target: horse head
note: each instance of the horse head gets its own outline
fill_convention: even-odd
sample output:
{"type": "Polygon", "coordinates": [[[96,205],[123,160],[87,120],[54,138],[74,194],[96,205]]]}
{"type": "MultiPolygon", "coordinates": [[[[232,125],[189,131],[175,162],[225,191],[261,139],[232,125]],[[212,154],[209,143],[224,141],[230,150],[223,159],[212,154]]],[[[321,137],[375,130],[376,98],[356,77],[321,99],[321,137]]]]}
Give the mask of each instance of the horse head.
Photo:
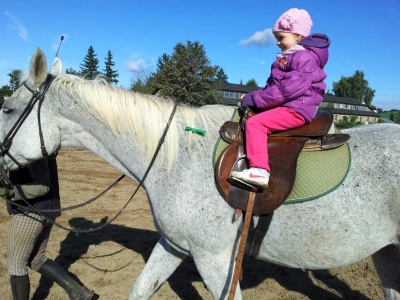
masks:
{"type": "Polygon", "coordinates": [[[60,142],[59,134],[57,135],[58,128],[55,122],[55,111],[49,111],[53,108],[49,97],[45,97],[53,78],[61,74],[62,66],[60,59],[56,58],[48,73],[47,68],[47,61],[43,52],[38,47],[31,60],[29,72],[20,80],[24,83],[9,97],[5,98],[0,111],[0,151],[2,159],[2,165],[8,169],[12,169],[43,157],[43,152],[40,147],[44,145],[49,155],[58,149],[60,142]]]}

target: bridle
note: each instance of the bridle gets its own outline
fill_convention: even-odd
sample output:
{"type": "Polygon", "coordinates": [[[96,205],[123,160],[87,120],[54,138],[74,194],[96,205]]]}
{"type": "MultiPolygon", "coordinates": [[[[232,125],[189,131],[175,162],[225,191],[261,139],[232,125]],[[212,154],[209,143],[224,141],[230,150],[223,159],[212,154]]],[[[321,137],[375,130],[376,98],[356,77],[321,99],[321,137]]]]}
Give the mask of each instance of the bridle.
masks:
{"type": "MultiPolygon", "coordinates": [[[[115,181],[112,185],[97,196],[81,204],[62,209],[57,209],[39,210],[35,208],[23,197],[23,201],[29,206],[24,206],[7,199],[4,199],[8,202],[19,207],[22,207],[36,213],[45,219],[58,227],[67,231],[78,233],[92,232],[103,228],[115,220],[123,211],[133,198],[137,192],[142,186],[151,168],[152,167],[164,141],[169,128],[179,103],[175,102],[168,121],[151,161],[148,166],[146,171],[135,190],[129,199],[116,215],[108,221],[95,228],[83,230],[79,228],[75,229],[65,227],[55,222],[42,214],[45,212],[52,212],[69,210],[83,206],[92,202],[98,199],[125,177],[125,175],[123,175],[115,181]]],[[[40,141],[42,154],[45,159],[49,158],[48,152],[46,150],[41,126],[40,115],[41,106],[43,103],[45,95],[49,88],[55,77],[49,73],[45,81],[41,86],[42,88],[35,91],[30,88],[24,82],[23,85],[33,94],[26,108],[5,137],[3,143],[0,142],[0,159],[3,159],[6,154],[20,168],[24,167],[16,161],[16,160],[9,152],[13,139],[20,128],[33,109],[34,105],[38,102],[38,121],[40,141]]],[[[12,186],[12,182],[8,178],[5,170],[0,165],[0,173],[1,181],[6,181],[8,186],[12,186]]]]}
{"type": "Polygon", "coordinates": [[[49,88],[55,77],[50,74],[48,74],[44,83],[37,90],[33,90],[27,86],[26,82],[22,83],[32,94],[32,96],[24,110],[16,122],[7,134],[2,142],[0,142],[0,158],[4,158],[6,154],[19,168],[23,167],[9,152],[13,139],[17,133],[24,122],[32,111],[36,103],[38,103],[38,108],[37,112],[39,132],[40,142],[40,146],[42,154],[45,159],[48,159],[49,155],[45,147],[41,123],[40,114],[41,107],[45,98],[45,95],[49,88]]]}

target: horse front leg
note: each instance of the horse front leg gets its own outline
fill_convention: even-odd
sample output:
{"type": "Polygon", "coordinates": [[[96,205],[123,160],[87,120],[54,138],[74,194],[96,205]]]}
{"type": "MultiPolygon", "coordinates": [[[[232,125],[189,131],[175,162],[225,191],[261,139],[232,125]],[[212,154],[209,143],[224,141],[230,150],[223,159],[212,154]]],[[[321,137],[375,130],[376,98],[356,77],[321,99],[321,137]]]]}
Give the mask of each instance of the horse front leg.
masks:
{"type": "Polygon", "coordinates": [[[153,250],[149,259],[140,275],[134,284],[128,298],[129,300],[140,299],[149,299],[162,284],[164,283],[183,261],[186,255],[172,248],[162,236],[153,250]]]}

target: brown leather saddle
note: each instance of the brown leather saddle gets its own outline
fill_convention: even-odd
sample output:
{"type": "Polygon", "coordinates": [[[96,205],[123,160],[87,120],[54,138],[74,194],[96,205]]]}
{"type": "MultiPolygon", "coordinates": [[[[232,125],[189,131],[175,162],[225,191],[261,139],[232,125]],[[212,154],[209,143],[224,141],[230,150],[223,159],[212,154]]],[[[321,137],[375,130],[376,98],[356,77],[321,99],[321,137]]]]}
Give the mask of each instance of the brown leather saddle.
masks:
{"type": "Polygon", "coordinates": [[[221,194],[231,206],[242,210],[246,210],[249,192],[252,189],[256,194],[253,211],[254,214],[266,214],[272,212],[282,204],[290,194],[294,185],[296,170],[298,156],[302,150],[326,150],[338,147],[348,141],[350,136],[346,134],[327,134],[333,122],[333,116],[331,112],[327,111],[319,111],[313,121],[300,127],[284,131],[271,134],[268,139],[268,148],[269,162],[271,170],[271,175],[268,188],[263,190],[257,190],[253,187],[245,186],[232,181],[229,177],[231,171],[242,170],[248,167],[248,164],[244,154],[243,130],[244,126],[244,121],[256,113],[248,111],[241,118],[243,124],[231,121],[227,121],[220,129],[221,138],[229,144],[221,153],[215,165],[215,178],[218,189],[221,194]]]}

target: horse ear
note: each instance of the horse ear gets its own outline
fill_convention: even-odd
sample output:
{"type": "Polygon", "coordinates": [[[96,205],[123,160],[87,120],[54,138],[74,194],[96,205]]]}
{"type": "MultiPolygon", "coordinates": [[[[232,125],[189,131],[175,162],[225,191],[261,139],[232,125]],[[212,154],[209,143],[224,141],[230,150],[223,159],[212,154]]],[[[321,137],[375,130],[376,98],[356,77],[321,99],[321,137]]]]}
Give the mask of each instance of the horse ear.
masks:
{"type": "Polygon", "coordinates": [[[49,73],[53,75],[53,76],[57,76],[61,74],[62,72],[62,64],[61,60],[57,57],[56,57],[50,69],[49,73]]]}
{"type": "Polygon", "coordinates": [[[29,76],[35,85],[39,85],[40,84],[46,79],[47,75],[47,61],[45,56],[41,49],[37,48],[36,49],[35,53],[33,56],[31,60],[30,65],[29,76]]]}

